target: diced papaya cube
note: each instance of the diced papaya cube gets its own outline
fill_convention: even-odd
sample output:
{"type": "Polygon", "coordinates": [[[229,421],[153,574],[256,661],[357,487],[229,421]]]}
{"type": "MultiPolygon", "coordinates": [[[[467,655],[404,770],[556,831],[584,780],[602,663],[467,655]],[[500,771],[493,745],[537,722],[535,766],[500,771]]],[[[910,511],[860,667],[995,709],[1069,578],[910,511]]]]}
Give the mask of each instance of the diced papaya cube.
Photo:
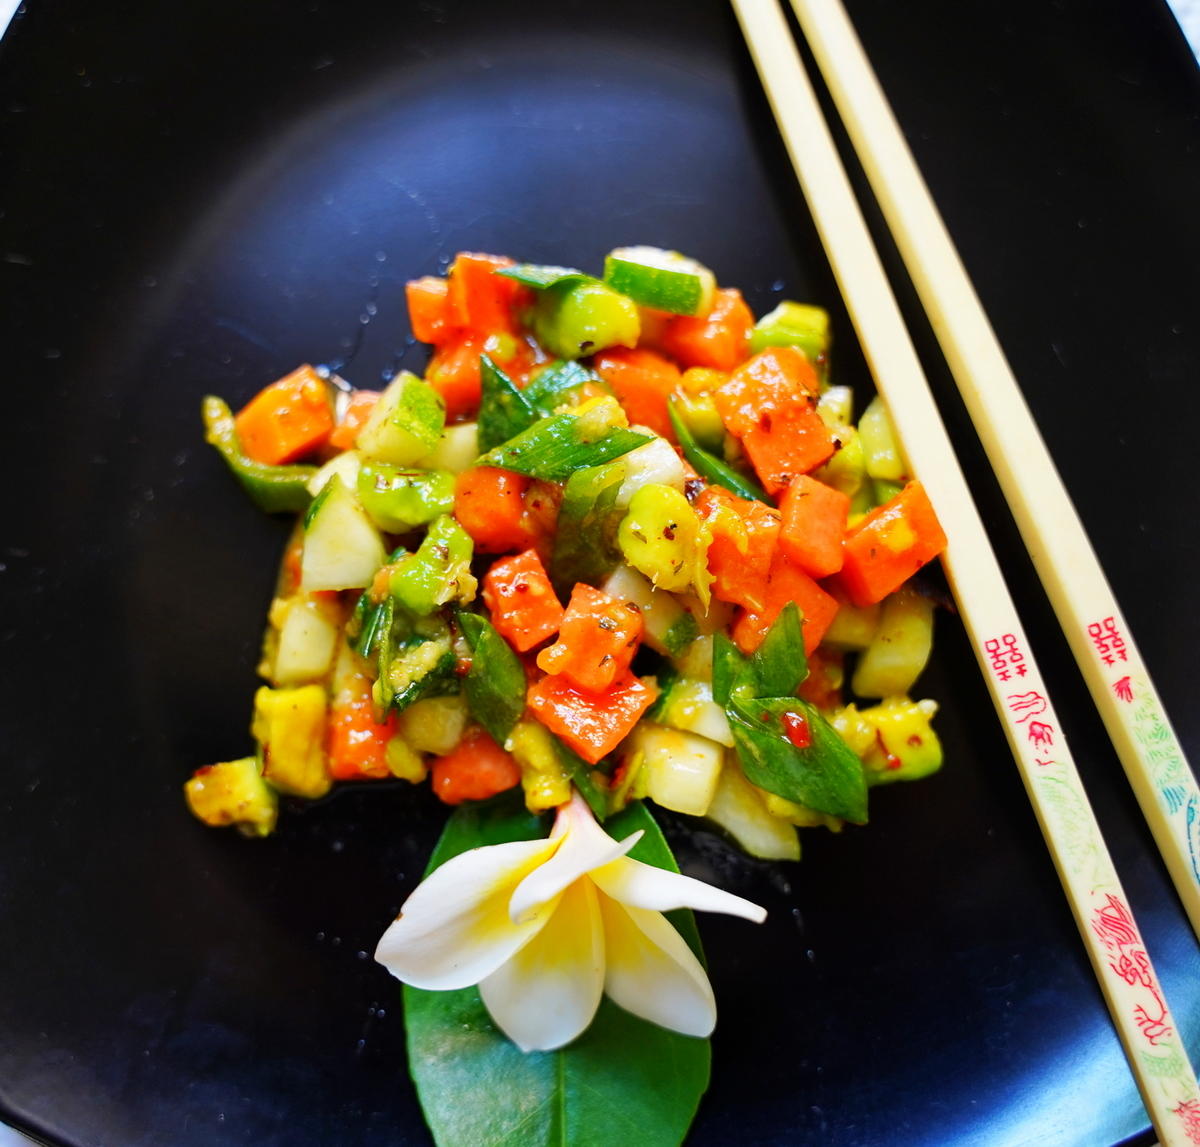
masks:
{"type": "Polygon", "coordinates": [[[492,616],[493,626],[520,652],[525,652],[556,632],[562,624],[564,613],[537,553],[533,549],[495,563],[483,579],[482,596],[492,616]]]}
{"type": "Polygon", "coordinates": [[[494,272],[514,265],[514,261],[507,257],[476,253],[462,252],[457,255],[449,270],[448,289],[448,314],[455,325],[477,334],[487,335],[499,332],[514,332],[519,328],[515,311],[529,297],[529,290],[514,280],[494,272]]]}
{"type": "Polygon", "coordinates": [[[841,569],[843,562],[843,544],[851,500],[847,495],[807,475],[798,475],[789,484],[780,502],[782,521],[779,539],[780,549],[788,558],[814,578],[825,577],[841,569]]]}
{"type": "Polygon", "coordinates": [[[681,373],[674,363],[649,349],[631,349],[616,347],[597,354],[592,361],[593,367],[609,385],[621,403],[631,424],[644,426],[673,441],[674,437],[667,411],[667,400],[679,384],[681,373]]]}
{"type": "Polygon", "coordinates": [[[419,341],[436,345],[446,340],[456,329],[449,313],[448,280],[432,276],[427,276],[406,283],[406,299],[413,336],[419,341]]]}
{"type": "Polygon", "coordinates": [[[327,384],[310,365],[304,365],[260,391],[235,417],[235,428],[242,450],[251,460],[270,465],[290,463],[325,444],[333,430],[334,422],[327,384]]]}
{"type": "Polygon", "coordinates": [[[446,418],[450,421],[472,414],[478,407],[481,395],[481,375],[480,358],[484,351],[486,336],[458,333],[437,347],[426,368],[425,379],[440,394],[446,405],[446,418]]]}
{"type": "Polygon", "coordinates": [[[352,394],[342,419],[330,434],[329,445],[339,451],[351,450],[358,435],[364,426],[380,397],[380,393],[372,390],[355,390],[352,394]]]}
{"type": "Polygon", "coordinates": [[[456,518],[473,540],[477,551],[484,553],[499,553],[528,549],[540,540],[537,521],[531,518],[524,498],[533,484],[530,478],[511,471],[493,467],[471,467],[459,474],[456,480],[454,513],[456,518]]]}
{"type": "Polygon", "coordinates": [[[713,393],[718,410],[729,432],[740,437],[761,426],[764,416],[774,416],[802,401],[816,398],[819,393],[819,380],[815,369],[806,357],[794,347],[781,346],[769,348],[750,358],[729,376],[713,393]]]}
{"type": "Polygon", "coordinates": [[[838,610],[837,601],[802,570],[778,552],[772,563],[763,610],[745,610],[737,620],[732,631],[733,640],[743,652],[749,654],[757,648],[788,601],[795,602],[802,616],[805,651],[810,652],[816,648],[838,610]]]}
{"type": "Polygon", "coordinates": [[[641,640],[643,621],[638,607],[580,582],[575,586],[559,629],[557,642],[538,654],[537,665],[546,673],[561,674],[579,687],[595,692],[603,691],[628,670],[641,640]]]}
{"type": "Polygon", "coordinates": [[[376,721],[371,682],[364,674],[349,674],[341,679],[332,697],[327,729],[329,773],[337,780],[386,778],[391,775],[386,755],[387,745],[396,728],[396,714],[390,713],[382,724],[376,721]]]}
{"type": "Polygon", "coordinates": [[[581,689],[561,675],[548,675],[530,687],[527,696],[528,706],[538,720],[588,763],[595,764],[611,751],[633,730],[641,716],[657,697],[657,689],[627,672],[605,691],[597,693],[581,689]]]}
{"type": "Polygon", "coordinates": [[[664,322],[657,344],[683,367],[706,367],[730,372],[745,358],[754,317],[736,289],[717,290],[712,310],[704,317],[677,316],[664,322]]]}
{"type": "Polygon", "coordinates": [[[764,415],[759,425],[742,436],[742,445],[764,488],[773,496],[785,488],[796,475],[808,473],[828,460],[836,450],[836,439],[812,406],[805,400],[770,415],[764,415]]]}
{"type": "Polygon", "coordinates": [[[780,512],[758,501],[743,499],[720,486],[708,486],[695,501],[693,506],[705,522],[712,535],[707,557],[708,568],[713,577],[712,592],[719,599],[753,609],[764,608],[767,583],[780,529],[780,512]]]}
{"type": "Polygon", "coordinates": [[[435,759],[432,764],[432,787],[436,795],[445,803],[458,804],[465,800],[485,800],[520,784],[521,770],[514,758],[502,748],[483,730],[476,727],[467,731],[457,746],[448,753],[435,759]]]}
{"type": "Polygon", "coordinates": [[[940,554],[946,545],[947,539],[921,482],[913,480],[891,499],[868,514],[848,532],[845,542],[845,558],[839,579],[852,603],[861,607],[878,602],[898,588],[921,567],[940,554]]]}

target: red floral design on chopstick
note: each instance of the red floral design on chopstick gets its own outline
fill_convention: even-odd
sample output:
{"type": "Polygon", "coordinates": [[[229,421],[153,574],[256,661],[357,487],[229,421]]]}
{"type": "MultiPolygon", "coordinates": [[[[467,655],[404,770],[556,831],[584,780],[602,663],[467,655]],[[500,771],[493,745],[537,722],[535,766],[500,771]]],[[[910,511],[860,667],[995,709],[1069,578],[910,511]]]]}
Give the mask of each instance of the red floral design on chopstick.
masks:
{"type": "Polygon", "coordinates": [[[1194,1100],[1183,1101],[1178,1107],[1172,1109],[1172,1113],[1180,1118],[1190,1142],[1200,1147],[1200,1101],[1194,1100]]]}
{"type": "Polygon", "coordinates": [[[1131,913],[1122,900],[1109,893],[1103,906],[1096,910],[1091,921],[1092,929],[1108,950],[1110,968],[1130,986],[1140,986],[1148,992],[1153,1001],[1151,1009],[1139,1004],[1134,1012],[1137,1025],[1152,1047],[1172,1034],[1165,1003],[1152,971],[1149,959],[1131,913]]]}

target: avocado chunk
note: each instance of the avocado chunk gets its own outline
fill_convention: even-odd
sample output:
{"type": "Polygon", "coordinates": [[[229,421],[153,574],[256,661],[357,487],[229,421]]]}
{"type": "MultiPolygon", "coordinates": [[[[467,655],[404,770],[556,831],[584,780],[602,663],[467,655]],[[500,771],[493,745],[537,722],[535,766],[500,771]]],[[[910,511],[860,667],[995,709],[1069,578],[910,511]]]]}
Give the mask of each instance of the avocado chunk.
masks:
{"type": "Polygon", "coordinates": [[[273,831],[277,820],[278,799],[274,790],[263,781],[256,757],[247,757],[243,759],[201,767],[184,785],[186,799],[191,812],[205,824],[216,827],[235,825],[242,834],[251,837],[265,837],[273,831]]]}

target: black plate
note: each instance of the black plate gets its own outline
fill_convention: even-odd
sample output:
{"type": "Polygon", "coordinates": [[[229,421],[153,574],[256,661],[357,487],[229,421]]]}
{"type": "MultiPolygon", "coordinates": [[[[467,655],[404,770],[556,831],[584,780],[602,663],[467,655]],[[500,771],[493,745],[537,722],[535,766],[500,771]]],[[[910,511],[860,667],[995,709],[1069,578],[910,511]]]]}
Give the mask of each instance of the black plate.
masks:
{"type": "MultiPolygon", "coordinates": [[[[8,403],[3,549],[5,716],[0,741],[0,1096],[5,1117],[59,1145],[380,1145],[428,1141],[406,1076],[397,987],[367,954],[422,868],[442,813],[420,792],[354,790],[285,820],[278,838],[253,844],[190,821],[179,788],[193,766],[244,752],[258,633],[285,525],[256,515],[200,440],[198,401],[209,390],[238,402],[300,361],[335,363],[360,386],[424,359],[409,338],[401,285],[467,247],[593,267],[611,245],[645,241],[693,252],[762,311],[783,295],[835,304],[835,292],[731,16],[721,3],[426,3],[43,1],[19,15],[0,48],[0,246],[8,403]]],[[[1200,91],[1194,62],[1165,8],[1140,0],[1013,0],[1003,5],[856,0],[850,6],[1105,564],[1192,759],[1200,759],[1195,429],[1200,423],[1200,91]]],[[[964,636],[947,618],[922,692],[940,699],[948,767],[930,782],[876,794],[869,830],[808,837],[801,867],[758,867],[672,821],[684,865],[770,907],[763,929],[718,918],[702,921],[721,1012],[713,1084],[694,1127],[693,1144],[1094,1144],[1147,1139],[1146,1120],[964,636]]],[[[1198,950],[922,324],[916,333],[1029,625],[1126,887],[1194,1058],[1200,1058],[1198,950]]],[[[842,377],[866,385],[860,357],[842,313],[837,314],[842,377]]]]}

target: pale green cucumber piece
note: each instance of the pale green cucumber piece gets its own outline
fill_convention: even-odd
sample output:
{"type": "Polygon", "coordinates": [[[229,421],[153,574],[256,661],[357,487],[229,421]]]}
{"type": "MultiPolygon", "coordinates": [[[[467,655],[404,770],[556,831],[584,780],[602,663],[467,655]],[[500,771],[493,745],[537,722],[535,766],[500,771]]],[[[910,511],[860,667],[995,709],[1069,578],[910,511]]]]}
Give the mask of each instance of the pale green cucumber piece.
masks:
{"type": "Polygon", "coordinates": [[[614,250],[606,257],[604,279],[608,285],[639,304],[669,313],[692,316],[705,315],[711,310],[716,290],[716,282],[712,271],[697,261],[680,253],[651,246],[633,246],[614,250]]]}
{"type": "Polygon", "coordinates": [[[816,363],[828,354],[830,341],[829,314],[820,307],[784,300],[772,311],[758,320],[750,335],[750,351],[755,353],[772,346],[793,346],[802,351],[811,362],[816,363]]]}
{"type": "Polygon", "coordinates": [[[827,387],[820,395],[817,405],[817,413],[830,429],[839,430],[852,425],[853,403],[853,388],[841,385],[827,387]]]}
{"type": "Polygon", "coordinates": [[[334,474],[339,475],[350,489],[355,489],[358,473],[362,460],[357,451],[349,450],[336,455],[319,468],[307,484],[308,491],[313,497],[317,496],[334,474]]]}
{"type": "Polygon", "coordinates": [[[475,421],[446,426],[433,450],[415,463],[418,467],[431,470],[441,470],[457,475],[468,469],[474,464],[480,453],[478,445],[478,425],[475,421]]]}
{"type": "Polygon", "coordinates": [[[821,642],[841,651],[862,651],[869,646],[878,628],[882,606],[877,602],[864,607],[857,607],[847,601],[843,601],[821,642]]]}
{"type": "Polygon", "coordinates": [[[306,517],[301,563],[301,590],[306,592],[366,587],[386,560],[387,554],[379,532],[341,478],[335,474],[313,502],[306,517]]]}
{"type": "Polygon", "coordinates": [[[301,594],[289,599],[279,633],[271,675],[275,685],[289,686],[318,681],[324,678],[332,665],[341,628],[322,604],[309,595],[301,594]]]}
{"type": "Polygon", "coordinates": [[[795,827],[787,821],[770,813],[758,791],[747,781],[735,759],[728,759],[722,771],[706,814],[708,820],[726,833],[749,855],[768,860],[799,860],[801,853],[799,836],[795,827]]]}
{"type": "Polygon", "coordinates": [[[704,816],[711,803],[723,765],[724,751],[720,745],[693,734],[643,721],[633,735],[633,752],[641,756],[639,778],[646,795],[663,807],[689,815],[704,816]]]}
{"type": "Polygon", "coordinates": [[[859,660],[851,680],[851,690],[860,697],[879,698],[908,693],[927,664],[933,644],[933,602],[911,588],[903,587],[883,600],[878,628],[859,660]]]}
{"type": "Polygon", "coordinates": [[[361,453],[370,459],[402,465],[411,465],[432,451],[441,437],[445,421],[445,404],[433,387],[409,372],[402,372],[384,391],[359,435],[356,444],[361,453]]]}
{"type": "Polygon", "coordinates": [[[870,491],[866,475],[863,443],[859,432],[850,427],[841,427],[837,433],[842,445],[827,463],[813,472],[813,477],[853,498],[865,488],[869,497],[870,491]]]}
{"type": "Polygon", "coordinates": [[[735,745],[724,707],[714,702],[711,682],[680,677],[673,682],[658,709],[657,720],[664,725],[701,736],[730,748],[735,745]]]}
{"type": "Polygon", "coordinates": [[[896,482],[903,480],[907,473],[907,465],[896,437],[886,405],[880,396],[875,396],[858,421],[858,433],[862,444],[865,472],[870,478],[896,482]]]}

